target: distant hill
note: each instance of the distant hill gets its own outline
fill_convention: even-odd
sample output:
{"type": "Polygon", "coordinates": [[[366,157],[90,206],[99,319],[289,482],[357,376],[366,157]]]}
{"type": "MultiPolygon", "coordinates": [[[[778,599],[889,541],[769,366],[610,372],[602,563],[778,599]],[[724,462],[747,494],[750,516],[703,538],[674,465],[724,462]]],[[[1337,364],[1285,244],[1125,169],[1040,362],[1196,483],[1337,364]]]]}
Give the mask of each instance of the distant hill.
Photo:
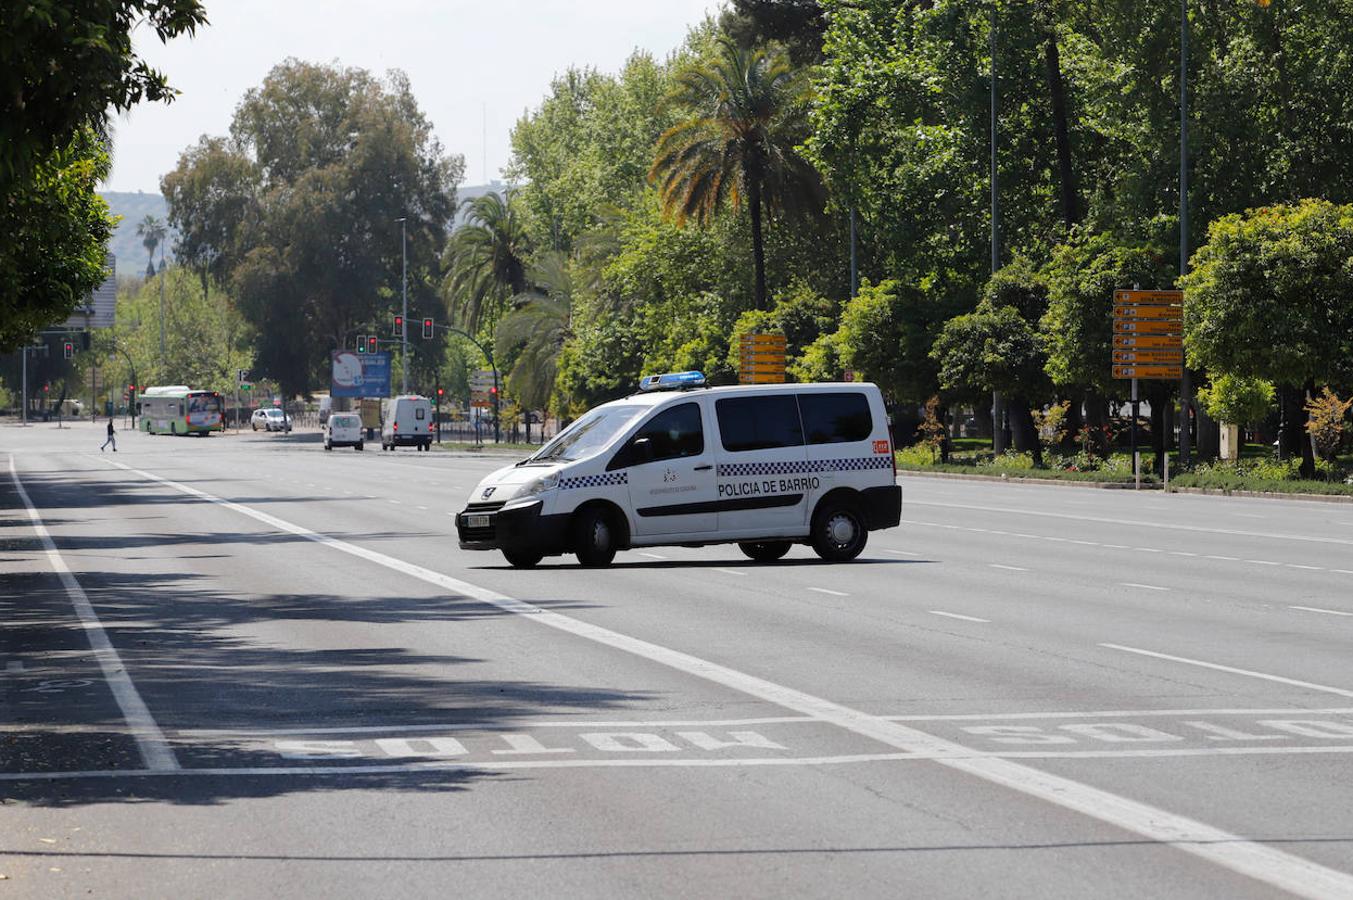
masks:
{"type": "MultiPolygon", "coordinates": [[[[122,217],[110,242],[110,249],[116,257],[118,275],[143,274],[147,268],[148,254],[136,232],[137,225],[149,214],[161,220],[167,220],[167,204],[162,195],[156,193],[134,192],[100,192],[114,214],[122,217]]],[[[166,261],[173,258],[173,246],[178,234],[171,228],[165,250],[166,261]]],[[[156,265],[160,261],[158,248],[156,254],[156,265]]]]}

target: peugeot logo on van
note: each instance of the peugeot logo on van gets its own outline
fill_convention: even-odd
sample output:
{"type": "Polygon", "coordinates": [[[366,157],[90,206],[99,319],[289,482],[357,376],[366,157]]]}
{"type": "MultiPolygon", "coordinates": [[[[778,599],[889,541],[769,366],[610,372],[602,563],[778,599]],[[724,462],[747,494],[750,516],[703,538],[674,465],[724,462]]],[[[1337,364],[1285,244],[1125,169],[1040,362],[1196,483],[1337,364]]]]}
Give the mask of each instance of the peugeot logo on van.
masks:
{"type": "Polygon", "coordinates": [[[497,487],[489,487],[484,489],[482,493],[481,498],[487,500],[495,491],[497,487]]]}

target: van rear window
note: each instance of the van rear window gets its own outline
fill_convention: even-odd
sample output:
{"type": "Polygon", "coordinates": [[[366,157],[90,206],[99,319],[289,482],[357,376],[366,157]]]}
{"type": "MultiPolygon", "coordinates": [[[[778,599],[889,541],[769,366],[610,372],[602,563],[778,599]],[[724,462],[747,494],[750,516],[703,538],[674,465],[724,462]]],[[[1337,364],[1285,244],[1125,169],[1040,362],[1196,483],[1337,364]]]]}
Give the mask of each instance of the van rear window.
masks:
{"type": "Polygon", "coordinates": [[[868,439],[874,428],[866,395],[859,392],[813,392],[798,395],[804,430],[808,444],[824,444],[862,441],[868,439]]]}
{"type": "Polygon", "coordinates": [[[719,399],[716,403],[716,411],[723,448],[731,453],[785,447],[803,446],[804,442],[797,403],[791,394],[774,395],[719,399]]]}

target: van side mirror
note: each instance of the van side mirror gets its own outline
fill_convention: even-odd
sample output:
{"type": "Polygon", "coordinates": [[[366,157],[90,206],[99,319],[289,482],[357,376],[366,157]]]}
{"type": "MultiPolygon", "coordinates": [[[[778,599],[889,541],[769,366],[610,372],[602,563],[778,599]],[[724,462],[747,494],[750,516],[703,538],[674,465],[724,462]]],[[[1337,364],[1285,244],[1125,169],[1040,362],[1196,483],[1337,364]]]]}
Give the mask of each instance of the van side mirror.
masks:
{"type": "Polygon", "coordinates": [[[653,461],[654,453],[652,443],[650,438],[646,437],[641,437],[634,440],[631,444],[631,460],[632,464],[641,464],[653,461]]]}

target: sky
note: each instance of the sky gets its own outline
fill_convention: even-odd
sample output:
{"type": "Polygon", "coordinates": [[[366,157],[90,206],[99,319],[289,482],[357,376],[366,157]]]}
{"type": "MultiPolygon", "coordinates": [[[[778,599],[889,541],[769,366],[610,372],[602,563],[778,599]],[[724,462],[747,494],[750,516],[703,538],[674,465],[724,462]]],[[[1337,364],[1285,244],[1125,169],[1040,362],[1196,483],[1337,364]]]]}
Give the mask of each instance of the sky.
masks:
{"type": "Polygon", "coordinates": [[[396,67],[408,73],[416,98],[446,150],[466,157],[465,184],[480,184],[499,177],[510,156],[509,133],[515,121],[542,101],[554,76],[571,66],[617,72],[634,49],[645,49],[661,59],[680,45],[689,27],[720,8],[716,0],[204,0],[210,24],[192,38],[180,37],[164,45],[145,27],[133,33],[137,51],[183,93],[172,104],[142,103],[115,121],[114,166],[104,190],[157,192],[161,175],[175,168],[179,154],[205,134],[224,135],[242,95],[285,58],[360,67],[379,74],[396,67]]]}

